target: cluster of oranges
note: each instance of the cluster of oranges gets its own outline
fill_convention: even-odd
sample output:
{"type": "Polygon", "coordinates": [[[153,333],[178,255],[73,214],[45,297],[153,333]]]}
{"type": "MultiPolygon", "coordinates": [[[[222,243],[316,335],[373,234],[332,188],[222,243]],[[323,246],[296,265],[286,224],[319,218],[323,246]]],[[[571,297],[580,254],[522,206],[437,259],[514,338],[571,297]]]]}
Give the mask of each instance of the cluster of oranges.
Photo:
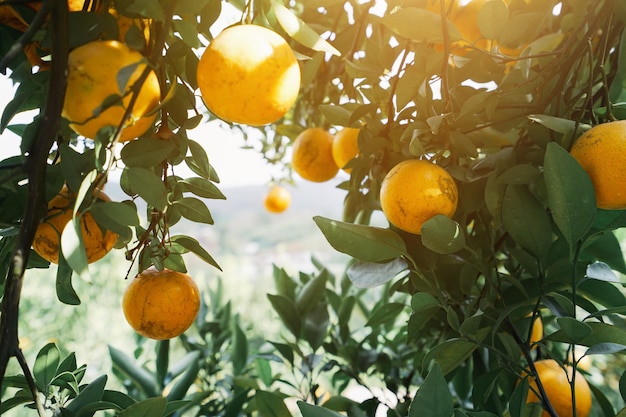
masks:
{"type": "MultiPolygon", "coordinates": [[[[203,101],[214,115],[228,122],[259,126],[275,122],[287,114],[296,100],[300,90],[301,74],[294,52],[283,38],[271,30],[255,25],[246,24],[228,27],[212,41],[201,56],[197,71],[198,84],[203,101]]],[[[117,142],[129,141],[145,134],[153,128],[162,93],[158,79],[147,58],[119,40],[96,40],[78,47],[70,52],[68,64],[68,81],[63,113],[74,132],[93,140],[106,126],[119,132],[117,142]]],[[[381,184],[380,197],[381,209],[391,224],[409,233],[420,234],[423,223],[436,215],[454,216],[458,202],[458,190],[454,179],[442,166],[424,159],[408,159],[391,168],[381,184]]],[[[626,193],[616,186],[626,184],[626,175],[622,168],[626,159],[618,151],[626,137],[626,122],[614,122],[598,126],[588,131],[574,144],[571,153],[588,173],[595,187],[598,207],[608,209],[626,209],[626,193]]],[[[333,134],[321,128],[313,127],[304,130],[293,142],[291,163],[295,172],[307,181],[323,182],[334,178],[341,168],[350,173],[352,160],[357,156],[359,129],[344,128],[333,134]]],[[[146,326],[145,320],[153,321],[153,316],[174,315],[161,313],[167,309],[157,302],[158,309],[150,310],[147,301],[139,302],[140,297],[149,293],[138,282],[152,282],[147,276],[160,276],[173,283],[180,278],[179,273],[165,270],[140,274],[131,284],[124,303],[129,322],[139,332],[155,338],[174,336],[188,328],[154,332],[146,328],[164,329],[169,326],[146,326]],[[137,304],[146,306],[146,310],[138,309],[137,304]]],[[[60,234],[71,218],[73,205],[71,193],[65,189],[49,203],[49,213],[37,232],[33,248],[50,262],[58,262],[60,234]]],[[[457,44],[480,46],[482,37],[476,25],[478,11],[485,1],[472,1],[461,7],[449,0],[445,4],[448,15],[460,31],[465,43],[457,44]]],[[[103,231],[87,211],[81,217],[81,228],[89,263],[98,260],[114,246],[117,236],[109,231],[103,231]]],[[[285,187],[276,186],[270,190],[265,200],[267,210],[274,213],[282,212],[289,206],[291,198],[285,187]]],[[[441,12],[440,1],[427,0],[426,9],[435,12],[441,12]]],[[[193,289],[189,281],[182,279],[183,286],[193,289]]],[[[195,316],[198,310],[194,307],[189,310],[195,316]]],[[[102,192],[98,198],[107,199],[102,192]]]]}
{"type": "MultiPolygon", "coordinates": [[[[83,137],[94,140],[101,131],[119,142],[126,142],[147,134],[153,129],[157,112],[161,99],[160,83],[152,65],[143,54],[125,44],[123,34],[130,25],[114,10],[109,10],[118,20],[121,34],[119,40],[97,40],[86,43],[72,50],[69,55],[67,89],[62,115],[69,121],[70,128],[83,137]]],[[[258,126],[274,122],[285,115],[296,100],[300,87],[300,69],[292,50],[284,39],[271,30],[255,25],[237,25],[226,29],[210,43],[201,57],[197,71],[198,84],[203,100],[211,112],[225,121],[258,126]]],[[[161,271],[151,268],[140,273],[128,286],[123,299],[123,310],[129,324],[140,334],[155,339],[165,339],[178,336],[190,326],[198,312],[200,301],[198,288],[189,275],[166,269],[161,271]]],[[[48,203],[48,212],[37,231],[33,247],[40,255],[51,262],[58,263],[60,251],[60,238],[65,227],[71,222],[76,196],[66,188],[48,203]]],[[[99,227],[88,210],[80,215],[82,236],[89,263],[96,261],[110,251],[116,242],[117,235],[99,227]]],[[[289,206],[290,196],[283,187],[275,187],[266,200],[266,207],[273,212],[281,212],[289,206]]],[[[100,190],[99,199],[109,200],[100,190]]]]}
{"type": "MultiPolygon", "coordinates": [[[[313,182],[324,182],[334,178],[341,168],[348,174],[351,170],[348,163],[358,155],[358,137],[360,129],[356,128],[344,127],[334,135],[323,128],[315,127],[306,129],[297,136],[292,145],[292,154],[291,165],[295,172],[305,180],[313,182]]],[[[264,201],[265,208],[272,213],[280,213],[286,210],[292,201],[289,191],[284,186],[276,185],[269,189],[264,201]]]]}

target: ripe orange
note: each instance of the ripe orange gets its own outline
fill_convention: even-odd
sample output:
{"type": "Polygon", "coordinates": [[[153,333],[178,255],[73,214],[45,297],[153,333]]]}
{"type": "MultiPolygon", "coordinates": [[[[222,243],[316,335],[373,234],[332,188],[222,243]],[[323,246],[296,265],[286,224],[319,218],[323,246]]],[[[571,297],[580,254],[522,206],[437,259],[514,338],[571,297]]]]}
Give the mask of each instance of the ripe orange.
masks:
{"type": "Polygon", "coordinates": [[[358,145],[358,137],[360,129],[346,127],[336,133],[333,141],[332,150],[333,157],[337,166],[343,169],[343,170],[348,173],[352,170],[350,168],[346,169],[345,165],[350,161],[357,156],[359,150],[358,145]]]}
{"type": "MultiPolygon", "coordinates": [[[[131,100],[131,88],[147,65],[146,59],[138,52],[115,40],[102,41],[98,40],[80,46],[70,52],[68,64],[68,77],[66,95],[62,115],[71,122],[70,127],[80,135],[93,139],[100,128],[107,126],[118,127],[131,100]],[[124,96],[123,100],[115,103],[102,111],[103,101],[114,95],[124,96]],[[123,92],[120,88],[120,78],[127,79],[123,92]],[[119,77],[134,67],[130,77],[119,77]]],[[[124,127],[119,140],[123,142],[134,139],[146,132],[152,125],[156,114],[149,114],[158,106],[160,98],[160,88],[156,74],[152,71],[142,86],[129,118],[124,127]]]]}
{"type": "MultiPolygon", "coordinates": [[[[445,8],[450,20],[457,28],[463,37],[463,41],[453,42],[454,52],[458,55],[464,55],[467,51],[466,46],[473,45],[482,49],[487,49],[491,43],[486,39],[484,39],[478,25],[478,14],[480,10],[489,0],[473,0],[464,2],[457,0],[445,0],[445,8]]],[[[441,9],[439,0],[427,0],[426,10],[440,14],[441,9]]],[[[442,49],[442,45],[437,45],[437,48],[442,49]]]]}
{"type": "MultiPolygon", "coordinates": [[[[537,348],[537,343],[543,339],[543,322],[541,316],[537,315],[534,320],[532,324],[531,335],[530,334],[529,346],[533,349],[537,348]]],[[[528,317],[532,317],[531,313],[528,317]]]]}
{"type": "MultiPolygon", "coordinates": [[[[572,417],[573,415],[571,388],[567,378],[572,376],[572,367],[566,366],[567,373],[554,359],[546,359],[535,362],[537,374],[546,392],[546,395],[553,407],[559,417],[572,417]]],[[[576,371],[575,383],[576,417],[587,417],[590,413],[592,401],[591,391],[589,386],[583,375],[576,371]]],[[[541,402],[539,398],[533,390],[529,390],[526,402],[541,402]]],[[[537,391],[537,384],[534,378],[529,378],[530,387],[537,391]]],[[[548,411],[543,410],[542,417],[549,417],[548,411]]]]}
{"type": "Polygon", "coordinates": [[[626,171],[624,167],[626,163],[626,121],[615,121],[595,126],[581,135],[571,148],[571,154],[579,163],[588,174],[594,186],[597,206],[603,209],[626,209],[626,171]]]}
{"type": "Polygon", "coordinates": [[[189,328],[197,316],[200,306],[200,295],[198,287],[194,281],[188,274],[167,269],[160,271],[154,268],[149,268],[136,276],[127,287],[123,295],[122,306],[125,317],[129,324],[136,332],[145,337],[158,340],[163,340],[177,337],[189,328]]]}
{"type": "Polygon", "coordinates": [[[294,53],[286,41],[274,31],[260,26],[247,24],[229,27],[223,31],[211,42],[202,55],[197,68],[197,81],[204,102],[212,113],[226,121],[258,126],[272,123],[284,116],[294,103],[299,91],[301,79],[300,69],[294,53]]]}
{"type": "Polygon", "coordinates": [[[400,162],[389,171],[383,180],[380,192],[380,201],[382,210],[389,222],[400,229],[410,233],[420,234],[423,223],[438,214],[442,214],[452,218],[456,210],[458,201],[458,191],[454,180],[446,170],[439,166],[427,161],[415,159],[411,159],[400,162]]]}
{"type": "Polygon", "coordinates": [[[291,195],[289,191],[284,187],[276,185],[271,187],[265,197],[264,201],[264,205],[267,210],[272,213],[280,213],[286,210],[290,206],[291,202],[291,195]]]}
{"type": "Polygon", "coordinates": [[[332,134],[321,128],[308,128],[300,133],[296,138],[292,146],[292,166],[296,173],[306,180],[314,182],[323,182],[332,179],[337,173],[339,169],[333,157],[332,147],[334,138],[332,134]]]}
{"type": "MultiPolygon", "coordinates": [[[[75,197],[65,186],[48,204],[48,211],[43,222],[39,224],[36,230],[32,246],[39,255],[48,261],[57,264],[59,263],[60,237],[65,227],[72,219],[75,197]]],[[[90,213],[86,212],[81,216],[80,221],[83,242],[85,247],[88,263],[93,263],[105,256],[113,248],[119,236],[109,230],[102,230],[90,213]]],[[[103,191],[98,191],[97,198],[106,201],[111,200],[103,191]]]]}

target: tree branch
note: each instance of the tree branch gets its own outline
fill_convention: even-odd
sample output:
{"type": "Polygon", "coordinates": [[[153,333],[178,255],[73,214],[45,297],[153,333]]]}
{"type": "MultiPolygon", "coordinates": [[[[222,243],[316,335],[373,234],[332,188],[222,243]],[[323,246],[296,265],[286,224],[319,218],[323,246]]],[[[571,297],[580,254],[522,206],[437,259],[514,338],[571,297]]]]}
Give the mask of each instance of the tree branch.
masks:
{"type": "Polygon", "coordinates": [[[29,152],[23,167],[28,179],[28,188],[26,206],[13,254],[0,310],[0,382],[0,393],[2,389],[2,384],[10,357],[16,357],[25,375],[40,415],[43,415],[43,409],[40,403],[35,383],[19,346],[18,327],[19,305],[23,280],[35,231],[45,211],[45,182],[47,158],[60,127],[61,113],[64,101],[66,86],[66,73],[68,53],[68,11],[67,2],[60,0],[45,0],[42,9],[49,8],[51,12],[50,27],[52,43],[51,52],[53,57],[47,95],[36,140],[29,152]]]}

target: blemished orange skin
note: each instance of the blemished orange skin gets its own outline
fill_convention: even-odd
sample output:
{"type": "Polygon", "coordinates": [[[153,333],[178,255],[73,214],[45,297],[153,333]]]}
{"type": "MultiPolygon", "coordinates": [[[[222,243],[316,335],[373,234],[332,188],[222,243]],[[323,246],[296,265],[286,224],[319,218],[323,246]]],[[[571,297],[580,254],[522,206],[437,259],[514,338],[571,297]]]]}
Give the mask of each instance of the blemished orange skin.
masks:
{"type": "Polygon", "coordinates": [[[626,157],[626,121],[615,121],[597,125],[583,133],[575,142],[570,150],[571,154],[588,174],[594,186],[597,207],[604,209],[622,209],[626,208],[626,157]]]}
{"type": "Polygon", "coordinates": [[[295,172],[304,179],[313,182],[325,182],[335,177],[339,170],[334,158],[332,150],[334,138],[332,134],[321,128],[316,127],[306,129],[297,136],[292,145],[292,166],[295,172]]]}
{"type": "MultiPolygon", "coordinates": [[[[79,134],[87,138],[94,139],[98,130],[105,126],[118,127],[131,100],[131,88],[140,76],[147,64],[146,59],[138,52],[116,40],[97,40],[80,46],[70,52],[68,62],[68,77],[66,95],[62,115],[70,121],[70,127],[79,134]],[[137,65],[126,83],[124,91],[119,89],[118,76],[120,71],[133,65],[137,65]],[[103,101],[113,95],[119,95],[125,97],[120,101],[101,111],[103,101]]],[[[153,124],[156,114],[152,112],[159,106],[160,94],[159,80],[152,70],[141,88],[130,115],[121,133],[119,141],[124,142],[134,139],[144,134],[153,124]]]]}
{"type": "MultiPolygon", "coordinates": [[[[572,376],[572,368],[566,365],[567,373],[554,359],[545,359],[534,363],[540,380],[544,388],[549,401],[559,417],[573,417],[573,412],[571,391],[571,387],[568,381],[568,374],[572,376]]],[[[575,383],[576,417],[587,417],[591,411],[592,401],[591,391],[589,386],[583,375],[576,371],[575,383]]],[[[536,380],[532,376],[529,380],[530,387],[526,402],[541,402],[539,398],[533,390],[538,391],[536,380]]],[[[550,417],[549,413],[545,409],[542,414],[542,417],[550,417]]]]}
{"type": "Polygon", "coordinates": [[[188,274],[167,269],[160,271],[154,268],[149,268],[136,276],[127,287],[123,295],[122,306],[125,317],[131,327],[139,334],[145,337],[157,340],[164,340],[179,336],[189,328],[197,316],[200,306],[200,292],[195,282],[188,274]]]}
{"type": "Polygon", "coordinates": [[[448,172],[439,166],[427,161],[415,159],[411,159],[400,162],[389,171],[383,180],[380,192],[380,201],[382,210],[389,222],[404,231],[415,234],[421,234],[422,224],[439,213],[452,218],[456,210],[458,202],[458,190],[455,182],[448,172]]]}
{"type": "Polygon", "coordinates": [[[275,185],[270,188],[264,200],[264,205],[267,211],[273,213],[282,213],[290,206],[291,202],[291,195],[289,191],[283,186],[275,185]]]}
{"type": "MultiPolygon", "coordinates": [[[[74,202],[74,197],[65,186],[48,204],[48,211],[44,220],[37,227],[33,241],[32,247],[43,258],[52,263],[59,264],[60,240],[63,230],[72,219],[74,202]]],[[[86,212],[80,218],[80,225],[88,263],[96,262],[111,251],[118,239],[118,235],[108,230],[102,230],[90,213],[86,212]]],[[[97,197],[105,202],[111,200],[103,191],[98,191],[97,197]]]]}
{"type": "Polygon", "coordinates": [[[204,102],[210,111],[222,120],[255,126],[270,124],[283,117],[295,102],[300,88],[301,76],[299,65],[291,48],[281,36],[269,29],[257,25],[245,24],[226,28],[212,41],[203,53],[198,64],[197,73],[198,85],[204,102]]]}
{"type": "Polygon", "coordinates": [[[337,166],[342,169],[347,173],[351,173],[351,168],[345,168],[345,165],[357,156],[359,151],[358,142],[358,136],[361,129],[346,127],[336,133],[334,139],[332,149],[333,157],[337,166]]]}

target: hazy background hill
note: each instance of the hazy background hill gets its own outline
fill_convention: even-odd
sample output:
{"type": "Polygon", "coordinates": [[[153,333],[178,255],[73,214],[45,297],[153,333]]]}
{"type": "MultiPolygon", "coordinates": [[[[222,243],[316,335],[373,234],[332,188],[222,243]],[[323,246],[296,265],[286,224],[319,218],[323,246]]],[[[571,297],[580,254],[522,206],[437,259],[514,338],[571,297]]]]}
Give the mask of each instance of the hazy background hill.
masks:
{"type": "MultiPolygon", "coordinates": [[[[315,215],[341,220],[346,191],[336,188],[341,179],[324,183],[299,182],[294,186],[286,186],[292,195],[292,204],[285,212],[278,214],[268,213],[263,203],[268,187],[261,185],[219,188],[227,196],[226,200],[205,200],[214,220],[214,225],[198,224],[183,220],[171,227],[171,235],[185,234],[196,238],[221,266],[223,271],[216,270],[191,254],[184,256],[188,267],[195,275],[219,276],[230,282],[237,281],[243,285],[261,280],[271,286],[273,264],[294,273],[302,270],[308,272],[313,270],[311,256],[315,257],[335,273],[341,273],[347,260],[346,256],[332,249],[313,220],[315,215]]],[[[107,185],[107,192],[112,199],[118,201],[128,198],[115,183],[107,185]]]]}

